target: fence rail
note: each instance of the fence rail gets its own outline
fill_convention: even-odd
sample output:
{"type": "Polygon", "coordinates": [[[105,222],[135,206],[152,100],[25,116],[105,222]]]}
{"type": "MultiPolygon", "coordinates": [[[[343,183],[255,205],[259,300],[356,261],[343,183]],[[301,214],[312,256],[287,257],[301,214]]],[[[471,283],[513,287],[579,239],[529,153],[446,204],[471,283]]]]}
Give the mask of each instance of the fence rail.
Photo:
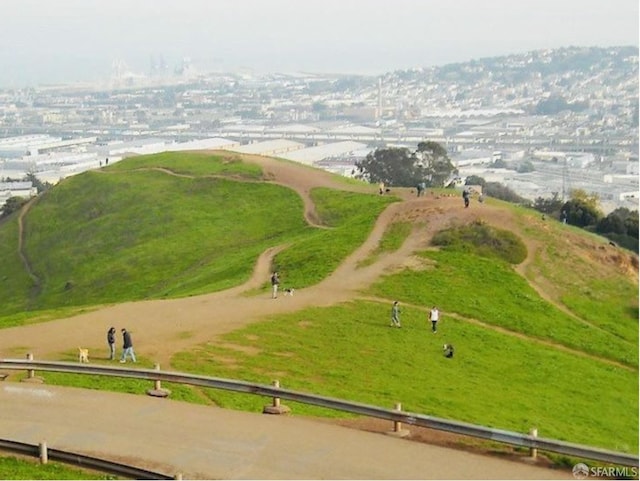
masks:
{"type": "MultiPolygon", "coordinates": [[[[110,461],[103,459],[57,449],[46,448],[46,459],[59,461],[86,469],[91,469],[106,473],[112,474],[130,479],[143,479],[147,480],[164,479],[176,479],[176,477],[163,474],[110,461]]],[[[42,458],[42,446],[3,439],[0,439],[0,450],[7,451],[23,455],[38,457],[42,458]]]]}
{"type": "Polygon", "coordinates": [[[536,449],[624,466],[639,466],[638,455],[618,452],[541,437],[531,434],[525,434],[430,416],[383,408],[365,404],[295,391],[278,387],[228,379],[165,371],[157,369],[132,369],[121,367],[101,366],[64,362],[38,361],[18,359],[0,359],[0,369],[26,370],[32,374],[35,370],[98,375],[148,380],[156,382],[163,381],[248,393],[293,401],[392,421],[396,423],[402,423],[509,444],[515,446],[536,449]]]}

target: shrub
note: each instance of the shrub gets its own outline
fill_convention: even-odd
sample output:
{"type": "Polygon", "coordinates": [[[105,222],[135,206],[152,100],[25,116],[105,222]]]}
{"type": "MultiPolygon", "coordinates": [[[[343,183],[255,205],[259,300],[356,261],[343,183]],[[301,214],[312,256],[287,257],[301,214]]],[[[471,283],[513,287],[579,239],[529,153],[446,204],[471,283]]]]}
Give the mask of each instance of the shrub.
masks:
{"type": "Polygon", "coordinates": [[[457,250],[472,253],[486,257],[496,257],[512,264],[519,264],[527,257],[527,249],[523,242],[512,232],[494,228],[481,221],[477,221],[471,224],[441,231],[432,238],[432,245],[442,246],[450,250],[457,250]]]}

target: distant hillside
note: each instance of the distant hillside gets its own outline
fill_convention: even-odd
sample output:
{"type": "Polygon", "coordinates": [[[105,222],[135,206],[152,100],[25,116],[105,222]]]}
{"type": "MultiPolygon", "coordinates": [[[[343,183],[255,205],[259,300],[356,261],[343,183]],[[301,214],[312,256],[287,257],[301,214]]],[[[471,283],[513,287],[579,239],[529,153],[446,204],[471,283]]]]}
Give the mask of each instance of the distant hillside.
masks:
{"type": "Polygon", "coordinates": [[[573,74],[578,76],[595,75],[607,73],[607,81],[615,83],[617,80],[637,77],[639,49],[635,46],[601,48],[597,47],[570,47],[558,49],[535,50],[526,53],[478,59],[428,68],[404,70],[393,72],[405,80],[417,80],[439,82],[449,82],[457,80],[468,82],[476,82],[485,78],[495,83],[516,84],[531,81],[538,81],[554,76],[573,74]]]}

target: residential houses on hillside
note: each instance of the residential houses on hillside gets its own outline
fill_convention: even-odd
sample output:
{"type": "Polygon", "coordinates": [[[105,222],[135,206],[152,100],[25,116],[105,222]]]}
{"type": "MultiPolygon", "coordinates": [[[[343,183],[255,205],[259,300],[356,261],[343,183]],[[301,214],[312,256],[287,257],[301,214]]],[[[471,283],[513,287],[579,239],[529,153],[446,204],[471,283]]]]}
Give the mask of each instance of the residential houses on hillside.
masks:
{"type": "Polygon", "coordinates": [[[133,155],[176,150],[223,150],[280,157],[353,176],[356,162],[378,147],[404,147],[415,149],[420,141],[433,140],[445,146],[462,175],[482,175],[507,184],[526,197],[546,196],[578,186],[601,196],[605,211],[620,206],[638,207],[638,52],[624,48],[598,49],[576,48],[535,52],[441,67],[393,72],[377,77],[301,74],[287,75],[214,74],[176,78],[160,85],[142,76],[132,78],[128,85],[47,87],[0,91],[0,179],[21,179],[29,171],[50,182],[133,155]],[[592,58],[592,68],[568,68],[570,56],[592,58]],[[534,172],[517,172],[523,162],[532,164],[534,172]],[[493,163],[499,157],[510,169],[496,169],[493,163]]]}

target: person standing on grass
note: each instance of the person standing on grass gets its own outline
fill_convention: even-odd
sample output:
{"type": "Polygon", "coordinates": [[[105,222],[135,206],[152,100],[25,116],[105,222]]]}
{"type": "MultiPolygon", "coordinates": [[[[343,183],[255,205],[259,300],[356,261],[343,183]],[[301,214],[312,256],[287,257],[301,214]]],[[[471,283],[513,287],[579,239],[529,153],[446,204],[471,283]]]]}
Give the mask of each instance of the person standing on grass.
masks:
{"type": "Polygon", "coordinates": [[[273,272],[273,273],[271,277],[272,293],[272,298],[275,299],[277,298],[278,287],[280,283],[279,276],[277,271],[273,272]]]}
{"type": "Polygon", "coordinates": [[[437,324],[439,320],[439,311],[437,307],[433,306],[429,313],[429,320],[431,321],[432,327],[432,332],[435,334],[437,331],[437,324]]]}
{"type": "Polygon", "coordinates": [[[134,353],[132,341],[130,333],[123,327],[121,330],[123,337],[123,351],[122,356],[120,360],[121,363],[125,363],[127,356],[130,356],[132,361],[135,363],[136,361],[135,353],[134,353]]]}
{"type": "Polygon", "coordinates": [[[110,353],[109,360],[114,360],[115,358],[115,337],[116,331],[115,327],[111,327],[108,331],[107,335],[107,339],[109,347],[110,353]]]}
{"type": "Polygon", "coordinates": [[[399,305],[398,301],[394,301],[392,306],[391,315],[391,327],[401,327],[399,316],[400,312],[399,305]]]}

